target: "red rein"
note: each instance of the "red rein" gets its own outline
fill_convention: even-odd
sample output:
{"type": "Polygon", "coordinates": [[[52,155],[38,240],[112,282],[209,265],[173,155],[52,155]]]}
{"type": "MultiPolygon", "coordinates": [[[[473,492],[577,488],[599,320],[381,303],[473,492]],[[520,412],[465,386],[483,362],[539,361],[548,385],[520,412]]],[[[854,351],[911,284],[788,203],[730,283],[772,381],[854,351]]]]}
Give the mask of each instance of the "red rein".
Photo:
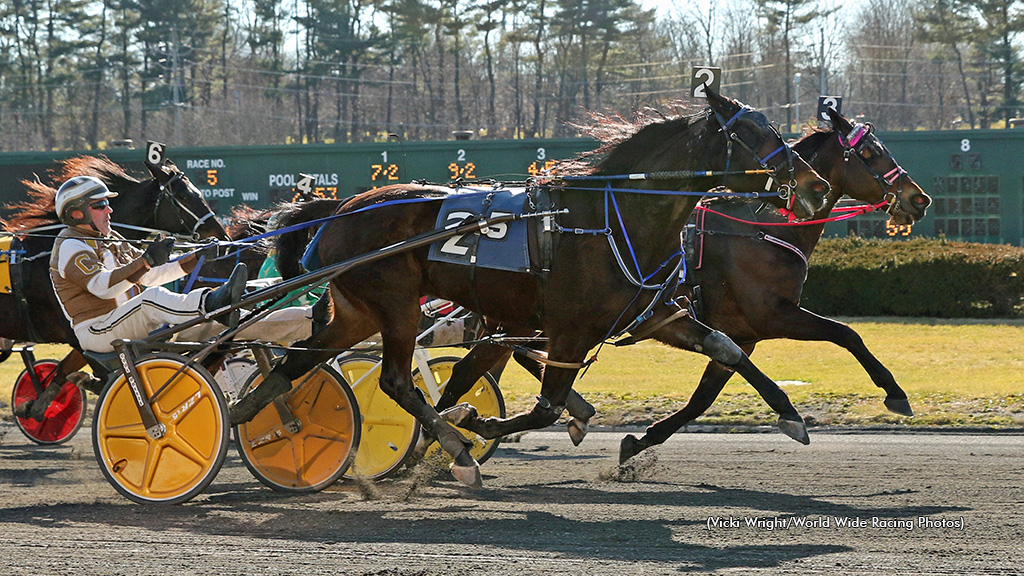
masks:
{"type": "Polygon", "coordinates": [[[694,210],[699,210],[738,222],[758,226],[793,226],[821,224],[846,220],[887,206],[889,202],[883,201],[876,204],[869,204],[857,206],[834,208],[831,213],[836,215],[825,218],[797,222],[795,216],[791,210],[779,209],[780,213],[788,218],[788,222],[773,223],[765,222],[748,221],[725,214],[700,205],[696,206],[694,210]]]}

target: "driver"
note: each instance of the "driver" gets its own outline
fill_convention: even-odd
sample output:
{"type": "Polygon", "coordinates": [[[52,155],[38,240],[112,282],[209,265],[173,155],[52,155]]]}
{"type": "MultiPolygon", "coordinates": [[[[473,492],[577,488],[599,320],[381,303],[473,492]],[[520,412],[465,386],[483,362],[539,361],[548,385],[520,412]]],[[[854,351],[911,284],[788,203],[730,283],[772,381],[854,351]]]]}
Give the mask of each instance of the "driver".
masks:
{"type": "MultiPolygon", "coordinates": [[[[193,270],[204,253],[217,250],[215,243],[169,263],[174,238],[161,238],[151,243],[144,251],[134,247],[110,227],[112,209],[107,199],[116,195],[98,178],[79,175],[66,181],[57,191],[55,201],[57,216],[67,226],[56,238],[50,261],[50,274],[56,296],[83,350],[101,353],[113,351],[112,342],[119,339],[141,339],[162,326],[178,324],[238,302],[244,290],[247,273],[245,263],[238,263],[225,283],[216,289],[200,288],[181,295],[159,286],[185,276],[193,270]]],[[[290,343],[310,337],[314,331],[327,324],[329,297],[311,306],[287,308],[275,311],[235,336],[240,339],[257,339],[282,343],[290,343]]],[[[233,328],[238,325],[239,310],[235,309],[213,318],[233,328]]],[[[46,393],[62,386],[48,386],[37,400],[43,410],[53,400],[46,393]]],[[[16,412],[28,413],[29,406],[19,405],[16,412]]],[[[71,376],[90,378],[83,373],[71,376]]]]}

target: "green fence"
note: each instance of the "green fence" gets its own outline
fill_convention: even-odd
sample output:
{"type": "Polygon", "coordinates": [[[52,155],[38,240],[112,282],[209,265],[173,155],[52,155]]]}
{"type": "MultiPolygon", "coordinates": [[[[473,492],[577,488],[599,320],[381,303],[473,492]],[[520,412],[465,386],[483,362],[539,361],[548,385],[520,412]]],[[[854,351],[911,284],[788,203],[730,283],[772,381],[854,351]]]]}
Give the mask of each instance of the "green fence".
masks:
{"type": "MultiPolygon", "coordinates": [[[[204,193],[219,214],[226,214],[233,205],[243,203],[264,208],[275,202],[293,198],[297,173],[315,174],[317,191],[326,196],[345,197],[377,186],[422,179],[438,183],[460,178],[468,183],[485,179],[521,180],[552,162],[594,147],[590,139],[559,139],[555,140],[462,140],[410,143],[395,141],[353,144],[190,148],[169,148],[167,154],[204,193]]],[[[927,218],[910,228],[888,229],[884,214],[875,214],[828,226],[825,234],[841,237],[851,232],[867,237],[945,236],[975,242],[1024,244],[1022,213],[1024,206],[1024,130],[983,130],[979,131],[902,132],[878,134],[907,171],[935,200],[927,218]]],[[[26,153],[0,153],[0,202],[8,203],[23,198],[24,191],[17,181],[43,173],[55,160],[75,153],[26,153]]],[[[141,148],[104,151],[111,159],[145,173],[141,148]]]]}

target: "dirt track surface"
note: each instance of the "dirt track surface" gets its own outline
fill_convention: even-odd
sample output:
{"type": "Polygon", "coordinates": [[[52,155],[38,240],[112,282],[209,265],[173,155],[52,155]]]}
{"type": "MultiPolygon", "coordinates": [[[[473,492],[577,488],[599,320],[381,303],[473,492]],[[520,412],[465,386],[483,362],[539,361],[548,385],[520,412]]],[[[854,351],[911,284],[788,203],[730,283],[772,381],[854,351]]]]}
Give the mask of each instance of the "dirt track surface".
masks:
{"type": "Polygon", "coordinates": [[[1024,572],[1024,435],[980,434],[811,433],[811,446],[802,446],[778,434],[681,434],[654,450],[629,470],[616,467],[620,432],[592,432],[579,447],[573,447],[564,432],[534,432],[504,446],[483,468],[485,489],[473,492],[460,486],[435,467],[422,465],[405,477],[368,487],[347,483],[315,495],[277,494],[256,482],[233,452],[217,479],[203,495],[181,506],[140,506],[123,499],[104,481],[93,456],[87,428],[67,446],[41,447],[26,442],[17,431],[0,422],[0,566],[3,574],[345,574],[426,576],[460,574],[516,575],[693,574],[1015,574],[1024,572]]]}

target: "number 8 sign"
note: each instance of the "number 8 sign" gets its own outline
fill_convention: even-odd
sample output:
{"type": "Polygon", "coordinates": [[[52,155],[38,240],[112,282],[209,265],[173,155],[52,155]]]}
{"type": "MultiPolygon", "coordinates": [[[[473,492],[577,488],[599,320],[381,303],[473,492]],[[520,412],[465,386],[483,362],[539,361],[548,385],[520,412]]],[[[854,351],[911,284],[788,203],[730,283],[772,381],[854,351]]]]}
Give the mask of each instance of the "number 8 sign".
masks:
{"type": "Polygon", "coordinates": [[[717,67],[703,66],[693,68],[691,82],[691,94],[693,98],[706,98],[706,90],[711,89],[714,93],[719,93],[721,81],[721,68],[717,67]]]}

